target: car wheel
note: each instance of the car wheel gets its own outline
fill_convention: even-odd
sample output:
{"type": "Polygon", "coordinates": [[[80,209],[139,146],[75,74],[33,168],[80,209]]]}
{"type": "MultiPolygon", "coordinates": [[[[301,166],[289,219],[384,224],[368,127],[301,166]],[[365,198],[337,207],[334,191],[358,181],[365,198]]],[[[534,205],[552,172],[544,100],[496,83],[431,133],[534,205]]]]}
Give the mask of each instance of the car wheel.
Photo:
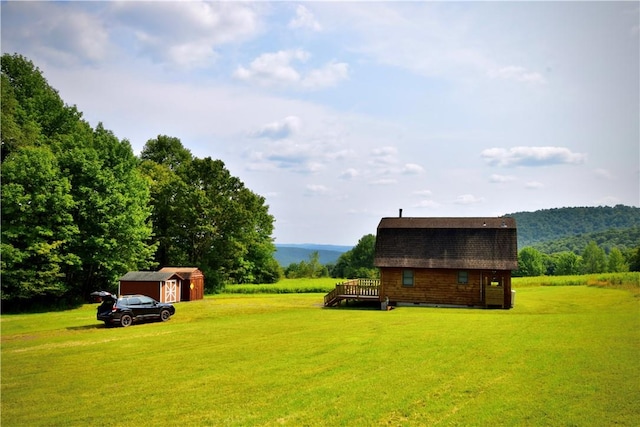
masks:
{"type": "Polygon", "coordinates": [[[133,321],[132,317],[128,314],[123,314],[121,317],[120,322],[122,327],[126,327],[130,326],[133,322],[133,321]]]}
{"type": "Polygon", "coordinates": [[[169,311],[167,310],[162,310],[160,313],[160,317],[161,321],[165,322],[165,321],[169,320],[169,319],[171,315],[169,311]]]}

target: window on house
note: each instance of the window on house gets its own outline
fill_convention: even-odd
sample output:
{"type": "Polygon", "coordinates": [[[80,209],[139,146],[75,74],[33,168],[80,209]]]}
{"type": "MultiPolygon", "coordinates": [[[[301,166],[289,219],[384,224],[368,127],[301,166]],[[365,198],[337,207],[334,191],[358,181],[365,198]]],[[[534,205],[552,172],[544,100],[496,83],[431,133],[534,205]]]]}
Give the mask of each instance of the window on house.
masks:
{"type": "Polygon", "coordinates": [[[468,284],[468,272],[466,271],[459,271],[458,274],[458,284],[468,284]]]}
{"type": "Polygon", "coordinates": [[[413,270],[403,270],[403,274],[402,281],[403,286],[413,286],[414,284],[414,274],[413,270]]]}

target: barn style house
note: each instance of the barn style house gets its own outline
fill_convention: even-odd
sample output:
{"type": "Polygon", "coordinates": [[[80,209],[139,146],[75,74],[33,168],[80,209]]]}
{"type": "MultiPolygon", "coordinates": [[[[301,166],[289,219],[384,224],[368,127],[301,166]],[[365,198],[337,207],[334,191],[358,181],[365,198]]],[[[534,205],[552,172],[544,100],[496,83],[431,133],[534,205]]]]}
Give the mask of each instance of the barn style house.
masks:
{"type": "Polygon", "coordinates": [[[511,285],[511,271],[517,269],[517,236],[516,223],[513,218],[415,218],[401,216],[396,218],[383,218],[378,225],[377,232],[374,264],[380,270],[379,299],[392,305],[405,304],[447,306],[473,306],[511,308],[513,300],[511,285]]]}

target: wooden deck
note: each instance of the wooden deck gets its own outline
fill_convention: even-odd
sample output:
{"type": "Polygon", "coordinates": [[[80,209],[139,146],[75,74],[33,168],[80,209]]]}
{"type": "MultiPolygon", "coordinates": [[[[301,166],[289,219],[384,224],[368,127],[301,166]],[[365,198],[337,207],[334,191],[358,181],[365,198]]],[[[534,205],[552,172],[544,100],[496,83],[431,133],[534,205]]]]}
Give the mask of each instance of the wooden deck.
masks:
{"type": "Polygon", "coordinates": [[[328,293],[324,298],[324,307],[330,307],[339,305],[342,300],[355,300],[362,301],[366,300],[373,301],[379,301],[380,299],[379,293],[380,283],[380,279],[353,279],[336,285],[335,289],[328,293]]]}

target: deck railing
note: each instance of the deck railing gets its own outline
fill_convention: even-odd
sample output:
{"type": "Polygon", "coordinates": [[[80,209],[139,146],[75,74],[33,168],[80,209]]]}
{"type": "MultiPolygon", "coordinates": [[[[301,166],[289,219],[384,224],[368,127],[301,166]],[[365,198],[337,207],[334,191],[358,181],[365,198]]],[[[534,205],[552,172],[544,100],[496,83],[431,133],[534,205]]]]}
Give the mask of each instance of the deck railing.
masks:
{"type": "Polygon", "coordinates": [[[331,305],[342,299],[357,299],[361,298],[366,299],[374,299],[379,297],[379,293],[380,279],[353,279],[336,285],[335,289],[328,293],[324,298],[325,306],[331,305]]]}

